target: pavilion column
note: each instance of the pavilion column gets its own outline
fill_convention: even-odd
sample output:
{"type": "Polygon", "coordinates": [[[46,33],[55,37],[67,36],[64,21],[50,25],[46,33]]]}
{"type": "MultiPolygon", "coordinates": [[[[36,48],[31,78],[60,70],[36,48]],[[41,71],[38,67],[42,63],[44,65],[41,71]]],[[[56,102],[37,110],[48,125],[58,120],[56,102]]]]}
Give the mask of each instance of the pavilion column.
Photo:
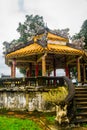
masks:
{"type": "Polygon", "coordinates": [[[67,64],[65,67],[66,76],[69,77],[69,69],[67,64]]]}
{"type": "Polygon", "coordinates": [[[56,67],[55,58],[53,61],[53,65],[54,73],[54,78],[56,75],[56,67]]]}
{"type": "MultiPolygon", "coordinates": [[[[48,67],[48,77],[50,77],[50,73],[49,66],[48,67]]],[[[48,87],[50,83],[50,82],[48,79],[48,87]]]]}
{"type": "Polygon", "coordinates": [[[77,76],[78,82],[81,82],[81,76],[80,63],[80,58],[81,57],[77,58],[77,76]]]}
{"type": "Polygon", "coordinates": [[[35,76],[37,77],[39,73],[39,68],[38,63],[36,63],[35,70],[35,76]]]}
{"type": "Polygon", "coordinates": [[[85,65],[83,63],[83,75],[84,83],[86,80],[86,76],[85,65]]]}
{"type": "Polygon", "coordinates": [[[50,71],[48,66],[48,78],[50,75],[50,71]]]}
{"type": "Polygon", "coordinates": [[[30,75],[30,71],[28,67],[26,70],[26,77],[29,77],[30,75]]]}
{"type": "Polygon", "coordinates": [[[13,64],[11,64],[11,77],[13,77],[13,64]]]}
{"type": "Polygon", "coordinates": [[[32,75],[32,63],[29,63],[29,77],[33,76],[32,75]]]}
{"type": "Polygon", "coordinates": [[[11,75],[14,79],[16,76],[16,60],[14,58],[12,62],[11,73],[11,75]]]}
{"type": "Polygon", "coordinates": [[[65,73],[68,78],[69,78],[69,69],[67,61],[67,57],[65,55],[65,73]]]}
{"type": "Polygon", "coordinates": [[[32,63],[29,63],[29,66],[26,70],[26,77],[31,77],[32,75],[32,63]]]}
{"type": "Polygon", "coordinates": [[[46,76],[46,56],[45,54],[42,58],[42,76],[46,76]]]}

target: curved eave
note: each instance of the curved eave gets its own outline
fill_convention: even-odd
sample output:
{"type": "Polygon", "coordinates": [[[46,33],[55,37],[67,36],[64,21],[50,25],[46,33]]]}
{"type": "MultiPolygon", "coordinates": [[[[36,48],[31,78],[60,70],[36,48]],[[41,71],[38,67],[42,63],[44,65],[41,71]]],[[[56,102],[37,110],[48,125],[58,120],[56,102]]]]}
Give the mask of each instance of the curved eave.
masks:
{"type": "MultiPolygon", "coordinates": [[[[60,41],[69,42],[69,39],[67,38],[65,38],[61,36],[54,34],[53,34],[49,32],[47,34],[47,38],[48,40],[52,40],[56,41],[54,40],[60,41]]],[[[38,38],[39,39],[45,34],[40,34],[42,35],[36,35],[34,38],[36,42],[38,38]]]]}
{"type": "Polygon", "coordinates": [[[68,38],[64,38],[64,37],[53,34],[49,32],[48,33],[47,37],[50,41],[50,39],[55,40],[63,41],[68,42],[69,42],[69,39],[68,38]]]}
{"type": "Polygon", "coordinates": [[[76,49],[63,45],[58,45],[52,44],[48,44],[48,51],[51,53],[59,54],[72,55],[83,55],[85,53],[83,52],[85,51],[76,49]]]}
{"type": "Polygon", "coordinates": [[[41,46],[35,43],[33,44],[32,44],[23,48],[13,52],[6,55],[7,60],[8,59],[12,58],[10,59],[14,58],[25,57],[31,55],[42,53],[44,52],[44,48],[41,46]]]}
{"type": "Polygon", "coordinates": [[[46,48],[44,48],[40,45],[36,43],[32,44],[28,46],[26,46],[26,47],[11,53],[7,54],[6,57],[8,59],[17,58],[24,57],[32,55],[40,54],[45,52],[46,51],[48,53],[59,54],[63,55],[61,54],[68,55],[82,55],[85,53],[83,52],[85,51],[76,49],[63,45],[51,44],[49,43],[46,48]]]}

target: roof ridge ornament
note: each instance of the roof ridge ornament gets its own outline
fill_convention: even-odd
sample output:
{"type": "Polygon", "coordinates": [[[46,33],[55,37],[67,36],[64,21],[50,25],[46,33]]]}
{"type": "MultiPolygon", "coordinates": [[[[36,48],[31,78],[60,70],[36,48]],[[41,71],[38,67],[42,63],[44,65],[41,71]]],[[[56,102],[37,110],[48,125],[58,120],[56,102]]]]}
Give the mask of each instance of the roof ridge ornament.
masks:
{"type": "Polygon", "coordinates": [[[48,42],[47,36],[48,32],[45,28],[44,33],[40,38],[37,38],[37,43],[43,47],[43,48],[47,47],[47,40],[48,42]]]}
{"type": "Polygon", "coordinates": [[[69,28],[64,28],[66,29],[60,29],[62,30],[58,29],[50,30],[50,32],[58,36],[64,37],[65,38],[69,38],[69,28]]]}
{"type": "Polygon", "coordinates": [[[83,37],[81,37],[81,38],[73,40],[72,39],[72,43],[71,44],[78,49],[84,49],[85,44],[84,40],[86,39],[83,37]]]}

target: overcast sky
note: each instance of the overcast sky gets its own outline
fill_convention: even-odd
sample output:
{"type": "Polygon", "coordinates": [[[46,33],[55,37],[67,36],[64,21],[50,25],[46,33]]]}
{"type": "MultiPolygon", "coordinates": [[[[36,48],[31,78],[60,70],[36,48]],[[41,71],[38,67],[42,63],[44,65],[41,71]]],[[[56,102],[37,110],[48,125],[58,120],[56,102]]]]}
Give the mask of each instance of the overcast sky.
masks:
{"type": "MultiPolygon", "coordinates": [[[[19,35],[16,30],[18,26],[18,23],[21,22],[25,21],[25,15],[29,15],[33,14],[34,15],[39,14],[37,15],[43,16],[45,22],[50,29],[60,29],[69,28],[70,30],[70,34],[71,36],[76,33],[78,33],[80,29],[82,24],[87,18],[87,0],[0,0],[0,75],[1,73],[6,74],[10,74],[10,68],[9,68],[5,65],[4,60],[2,53],[2,43],[5,41],[11,42],[10,41],[14,40],[12,39],[16,39],[20,36],[19,35]]],[[[17,72],[17,76],[19,76],[18,70],[17,72]]]]}

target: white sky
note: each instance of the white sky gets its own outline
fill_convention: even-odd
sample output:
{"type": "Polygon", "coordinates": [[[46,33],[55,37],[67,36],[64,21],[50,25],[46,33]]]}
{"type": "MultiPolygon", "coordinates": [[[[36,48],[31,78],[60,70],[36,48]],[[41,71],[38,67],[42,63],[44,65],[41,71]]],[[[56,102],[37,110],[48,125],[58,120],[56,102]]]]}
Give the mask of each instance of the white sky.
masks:
{"type": "MultiPolygon", "coordinates": [[[[87,0],[0,0],[0,74],[2,73],[6,74],[10,74],[10,68],[9,68],[5,65],[3,56],[2,51],[2,43],[5,41],[11,42],[13,39],[17,39],[19,36],[16,30],[18,26],[18,23],[21,22],[25,21],[25,15],[37,14],[41,16],[43,16],[45,22],[50,29],[63,29],[68,27],[70,30],[70,35],[72,35],[79,32],[81,26],[85,19],[86,21],[87,17],[87,0]]],[[[17,70],[17,72],[17,77],[19,74],[17,70]]]]}

